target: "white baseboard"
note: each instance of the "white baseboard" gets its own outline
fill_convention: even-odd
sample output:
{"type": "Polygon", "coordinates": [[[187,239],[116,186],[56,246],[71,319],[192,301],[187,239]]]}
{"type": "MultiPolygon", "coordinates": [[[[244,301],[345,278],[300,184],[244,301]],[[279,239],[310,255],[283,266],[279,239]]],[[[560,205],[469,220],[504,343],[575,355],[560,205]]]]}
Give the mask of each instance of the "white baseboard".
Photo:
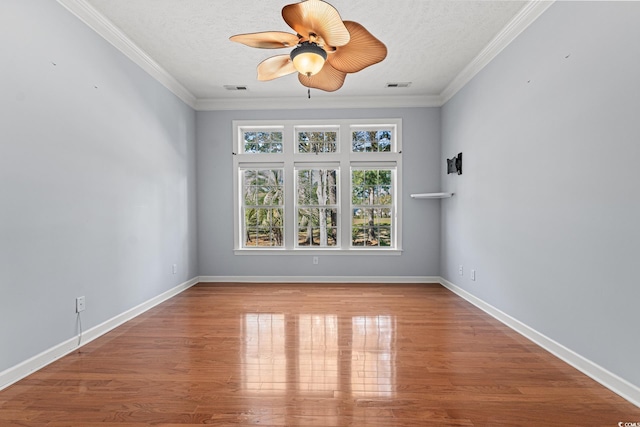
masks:
{"type": "Polygon", "coordinates": [[[117,327],[200,282],[261,283],[438,283],[469,302],[525,337],[635,405],[640,407],[640,388],[632,384],[530,327],[441,277],[432,276],[260,276],[200,276],[183,283],[84,332],[80,337],[75,336],[23,362],[0,373],[0,390],[5,388],[43,367],[112,330],[117,327]]]}
{"type": "Polygon", "coordinates": [[[440,278],[439,283],[448,289],[482,310],[507,326],[517,332],[583,373],[640,408],[640,388],[573,351],[491,305],[445,279],[440,278]]]}
{"type": "Polygon", "coordinates": [[[440,277],[436,276],[200,276],[200,282],[212,282],[219,283],[223,282],[238,283],[440,283],[440,277]]]}
{"type": "Polygon", "coordinates": [[[74,351],[78,348],[88,343],[159,304],[167,300],[189,288],[199,282],[199,277],[195,277],[145,302],[122,313],[84,332],[79,336],[75,336],[15,366],[0,372],[0,391],[62,357],[74,351]]]}

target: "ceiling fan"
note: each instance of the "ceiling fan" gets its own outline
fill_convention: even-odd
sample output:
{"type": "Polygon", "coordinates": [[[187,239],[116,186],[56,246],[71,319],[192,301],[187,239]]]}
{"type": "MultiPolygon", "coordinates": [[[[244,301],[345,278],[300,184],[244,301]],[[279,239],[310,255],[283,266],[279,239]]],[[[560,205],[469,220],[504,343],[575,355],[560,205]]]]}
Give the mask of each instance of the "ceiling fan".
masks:
{"type": "Polygon", "coordinates": [[[258,80],[267,81],[297,72],[299,81],[305,86],[331,92],[341,88],[348,73],[354,73],[383,60],[387,54],[387,47],[360,24],[352,21],[343,21],[335,8],[322,0],[305,0],[298,3],[287,5],[282,9],[283,19],[297,34],[276,31],[241,34],[230,37],[231,41],[238,42],[251,47],[271,49],[296,46],[290,53],[271,57],[261,62],[257,68],[258,80]]]}

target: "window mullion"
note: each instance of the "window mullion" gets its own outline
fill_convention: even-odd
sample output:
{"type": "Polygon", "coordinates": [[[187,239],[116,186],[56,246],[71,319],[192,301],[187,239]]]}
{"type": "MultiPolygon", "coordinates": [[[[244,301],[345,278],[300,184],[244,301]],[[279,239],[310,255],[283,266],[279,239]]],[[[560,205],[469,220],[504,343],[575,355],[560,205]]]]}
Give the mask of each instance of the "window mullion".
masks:
{"type": "Polygon", "coordinates": [[[296,224],[296,213],[295,204],[296,200],[295,189],[295,175],[294,171],[295,149],[295,134],[294,127],[290,124],[285,126],[283,134],[283,140],[284,148],[283,153],[284,159],[285,181],[285,201],[284,205],[285,215],[285,248],[288,250],[293,250],[295,246],[295,239],[297,235],[296,224]]]}
{"type": "Polygon", "coordinates": [[[351,133],[350,126],[346,125],[341,125],[340,130],[340,168],[341,172],[340,187],[340,217],[339,221],[340,233],[340,245],[343,250],[349,249],[351,242],[351,172],[350,168],[351,148],[351,133]]]}
{"type": "Polygon", "coordinates": [[[397,165],[393,175],[394,186],[393,189],[393,225],[394,247],[398,249],[402,249],[402,222],[401,218],[402,208],[402,157],[397,158],[397,165]]]}

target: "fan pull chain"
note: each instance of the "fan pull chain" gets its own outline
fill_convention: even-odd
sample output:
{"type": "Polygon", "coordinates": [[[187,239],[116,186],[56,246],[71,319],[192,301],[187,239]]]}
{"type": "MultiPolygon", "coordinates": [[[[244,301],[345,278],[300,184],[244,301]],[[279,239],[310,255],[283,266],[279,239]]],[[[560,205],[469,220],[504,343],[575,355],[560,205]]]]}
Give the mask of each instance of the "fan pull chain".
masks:
{"type": "Polygon", "coordinates": [[[312,99],[311,98],[310,86],[311,74],[307,74],[308,82],[309,83],[308,90],[308,99],[312,99]]]}

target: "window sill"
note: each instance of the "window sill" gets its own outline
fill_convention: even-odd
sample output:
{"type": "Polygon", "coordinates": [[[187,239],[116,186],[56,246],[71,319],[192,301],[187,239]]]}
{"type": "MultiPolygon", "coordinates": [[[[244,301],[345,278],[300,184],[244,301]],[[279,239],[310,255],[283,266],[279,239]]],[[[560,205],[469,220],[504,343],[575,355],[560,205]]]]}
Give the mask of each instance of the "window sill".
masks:
{"type": "Polygon", "coordinates": [[[288,256],[292,255],[297,256],[301,255],[306,256],[311,255],[334,256],[388,256],[398,256],[402,255],[402,249],[317,249],[298,249],[294,250],[288,249],[234,249],[234,254],[243,256],[247,255],[252,256],[258,255],[277,256],[288,256]]]}

